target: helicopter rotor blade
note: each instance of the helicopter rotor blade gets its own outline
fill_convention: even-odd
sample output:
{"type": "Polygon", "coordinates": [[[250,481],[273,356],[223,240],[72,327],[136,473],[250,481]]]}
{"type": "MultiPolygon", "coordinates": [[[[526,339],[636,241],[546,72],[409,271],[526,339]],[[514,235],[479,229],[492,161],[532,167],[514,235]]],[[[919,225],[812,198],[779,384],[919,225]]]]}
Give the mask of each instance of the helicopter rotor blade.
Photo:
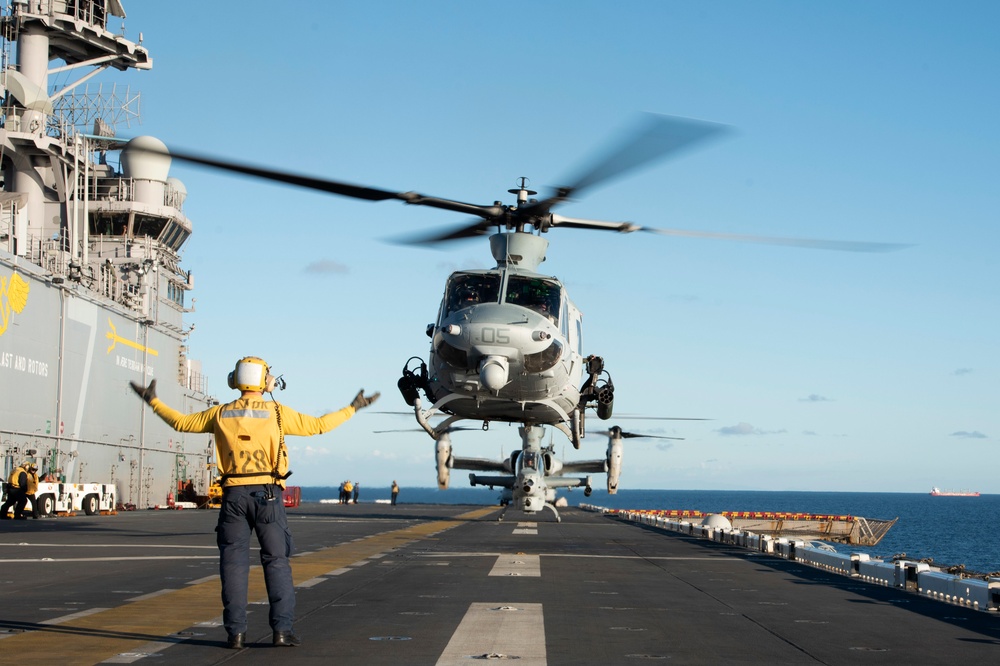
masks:
{"type": "Polygon", "coordinates": [[[615,414],[615,420],[629,420],[652,421],[709,421],[714,419],[695,417],[661,417],[632,414],[615,414]]]}
{"type": "Polygon", "coordinates": [[[556,205],[577,196],[587,189],[623,175],[628,172],[674,155],[696,143],[729,131],[728,126],[705,121],[650,113],[646,113],[636,127],[602,156],[571,180],[569,185],[558,188],[554,196],[521,209],[526,212],[537,215],[546,213],[556,205]]]}
{"type": "Polygon", "coordinates": [[[697,231],[674,229],[662,229],[647,227],[640,227],[634,230],[668,236],[698,238],[729,240],[740,242],[824,250],[877,253],[898,251],[912,246],[911,244],[853,241],[775,237],[726,233],[697,231]]]}
{"type": "Polygon", "coordinates": [[[421,245],[429,245],[484,236],[493,233],[502,223],[494,217],[482,220],[476,220],[465,225],[456,227],[450,227],[445,230],[429,234],[409,235],[399,238],[394,241],[404,244],[421,245]]]}
{"type": "Polygon", "coordinates": [[[425,206],[469,214],[489,220],[501,215],[503,208],[495,205],[484,206],[410,192],[398,192],[366,186],[358,185],[242,163],[203,156],[192,153],[171,149],[166,152],[144,147],[132,149],[167,156],[177,160],[215,169],[347,197],[371,201],[398,200],[408,204],[425,206]]]}
{"type": "MultiPolygon", "coordinates": [[[[679,441],[684,441],[686,438],[680,437],[662,436],[622,431],[618,434],[623,438],[648,438],[663,439],[679,441]]],[[[614,431],[609,430],[605,431],[600,431],[589,433],[587,434],[591,434],[607,436],[611,437],[614,431]]]]}
{"type": "Polygon", "coordinates": [[[620,233],[645,232],[668,236],[725,240],[740,242],[814,249],[855,252],[890,252],[912,247],[909,244],[793,238],[673,229],[665,229],[641,226],[630,222],[615,222],[574,218],[551,214],[549,223],[550,227],[560,226],[570,228],[605,230],[616,231],[620,233]]]}
{"type": "MultiPolygon", "coordinates": [[[[406,428],[402,429],[375,430],[371,433],[376,434],[401,433],[404,432],[419,432],[421,433],[426,432],[421,428],[406,428]]],[[[449,427],[444,432],[452,433],[452,432],[480,430],[480,428],[462,427],[449,427]]]]}

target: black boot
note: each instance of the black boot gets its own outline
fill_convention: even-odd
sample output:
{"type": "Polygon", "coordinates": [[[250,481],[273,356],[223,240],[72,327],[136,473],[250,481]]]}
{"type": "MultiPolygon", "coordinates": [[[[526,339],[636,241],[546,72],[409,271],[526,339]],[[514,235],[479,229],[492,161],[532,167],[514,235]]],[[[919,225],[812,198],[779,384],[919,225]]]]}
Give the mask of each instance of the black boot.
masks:
{"type": "Polygon", "coordinates": [[[228,635],[227,646],[230,649],[235,649],[237,650],[245,648],[245,642],[246,632],[240,632],[240,633],[228,635]]]}
{"type": "Polygon", "coordinates": [[[301,641],[298,636],[295,635],[293,631],[289,630],[290,631],[273,631],[273,646],[286,646],[291,647],[300,645],[301,641]]]}

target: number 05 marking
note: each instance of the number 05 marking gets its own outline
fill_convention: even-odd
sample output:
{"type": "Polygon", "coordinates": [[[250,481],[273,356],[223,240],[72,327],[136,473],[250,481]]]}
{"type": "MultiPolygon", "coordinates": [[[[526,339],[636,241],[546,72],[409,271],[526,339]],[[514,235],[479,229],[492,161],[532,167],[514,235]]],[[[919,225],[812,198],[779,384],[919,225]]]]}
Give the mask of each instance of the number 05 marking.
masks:
{"type": "Polygon", "coordinates": [[[510,344],[510,330],[506,328],[499,328],[485,327],[481,329],[481,342],[489,344],[510,344]]]}

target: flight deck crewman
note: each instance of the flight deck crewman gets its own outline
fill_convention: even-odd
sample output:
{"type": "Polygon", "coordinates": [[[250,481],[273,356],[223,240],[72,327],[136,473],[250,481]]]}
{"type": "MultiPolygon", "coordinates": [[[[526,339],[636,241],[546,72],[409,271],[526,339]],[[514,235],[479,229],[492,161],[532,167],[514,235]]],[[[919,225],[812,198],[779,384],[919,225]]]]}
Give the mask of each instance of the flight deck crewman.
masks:
{"type": "Polygon", "coordinates": [[[265,361],[255,357],[244,357],[229,375],[229,386],[240,391],[242,396],[232,402],[187,415],[170,408],[156,397],[154,380],[146,387],[131,381],[132,389],[151,406],[156,414],[175,430],[185,432],[214,433],[223,494],[217,529],[217,541],[220,551],[220,573],[222,586],[223,620],[228,636],[227,646],[236,650],[244,647],[247,620],[250,532],[256,532],[260,547],[260,557],[270,604],[269,620],[275,646],[297,646],[301,641],[293,632],[295,598],[289,558],[293,547],[281,495],[290,468],[284,435],[310,436],[328,432],[349,419],[360,409],[372,404],[381,394],[366,395],[360,390],[349,406],[321,417],[308,416],[276,402],[263,400],[263,392],[272,393],[276,382],[265,361]]]}
{"type": "Polygon", "coordinates": [[[34,462],[28,461],[14,469],[8,479],[8,486],[7,499],[0,508],[0,519],[7,519],[7,511],[13,506],[14,518],[18,520],[25,520],[24,510],[30,500],[32,507],[31,517],[37,519],[39,514],[35,494],[38,488],[38,469],[34,462]]]}

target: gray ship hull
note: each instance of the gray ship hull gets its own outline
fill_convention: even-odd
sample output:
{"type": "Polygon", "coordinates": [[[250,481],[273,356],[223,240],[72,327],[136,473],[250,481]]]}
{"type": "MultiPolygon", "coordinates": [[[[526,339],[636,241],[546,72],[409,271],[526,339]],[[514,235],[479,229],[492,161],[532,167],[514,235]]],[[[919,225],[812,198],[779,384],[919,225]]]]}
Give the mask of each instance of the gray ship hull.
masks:
{"type": "Polygon", "coordinates": [[[0,434],[3,440],[4,478],[26,458],[36,459],[43,474],[50,471],[68,483],[111,483],[117,486],[120,502],[141,507],[166,503],[167,493],[176,492],[176,481],[190,479],[202,495],[207,493],[207,465],[212,453],[208,436],[177,433],[154,416],[129,388],[130,380],[144,384],[158,377],[158,393],[167,403],[185,412],[203,409],[210,403],[204,395],[179,385],[177,362],[182,341],[140,321],[126,311],[79,287],[56,284],[34,267],[16,261],[7,253],[0,252],[0,278],[9,285],[16,275],[29,286],[21,312],[10,312],[0,338],[0,379],[4,395],[0,405],[0,434]]]}

